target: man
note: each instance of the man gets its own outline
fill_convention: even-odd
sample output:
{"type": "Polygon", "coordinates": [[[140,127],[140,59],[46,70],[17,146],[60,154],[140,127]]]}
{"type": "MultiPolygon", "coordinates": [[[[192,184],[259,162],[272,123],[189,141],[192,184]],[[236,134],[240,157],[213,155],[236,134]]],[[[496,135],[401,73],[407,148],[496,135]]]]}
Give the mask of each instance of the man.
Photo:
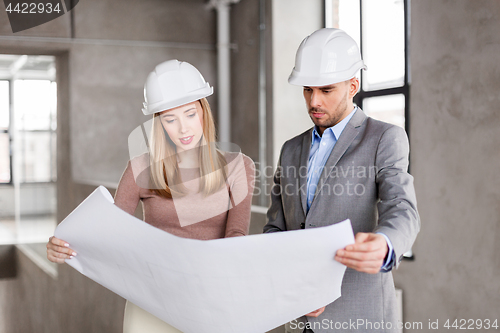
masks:
{"type": "Polygon", "coordinates": [[[353,99],[359,88],[359,81],[355,76],[360,69],[366,69],[355,41],[343,31],[338,29],[320,29],[306,38],[297,51],[295,67],[289,79],[289,83],[302,86],[308,112],[315,126],[303,133],[285,142],[282,148],[271,196],[272,202],[267,214],[268,222],[264,229],[265,233],[326,226],[350,219],[355,233],[355,244],[338,251],[334,259],[347,266],[342,285],[342,296],[334,302],[287,324],[287,332],[395,332],[398,325],[394,284],[390,270],[398,265],[406,252],[410,249],[420,228],[412,176],[407,173],[409,146],[405,131],[398,127],[367,117],[360,108],[353,105],[353,99]]]}

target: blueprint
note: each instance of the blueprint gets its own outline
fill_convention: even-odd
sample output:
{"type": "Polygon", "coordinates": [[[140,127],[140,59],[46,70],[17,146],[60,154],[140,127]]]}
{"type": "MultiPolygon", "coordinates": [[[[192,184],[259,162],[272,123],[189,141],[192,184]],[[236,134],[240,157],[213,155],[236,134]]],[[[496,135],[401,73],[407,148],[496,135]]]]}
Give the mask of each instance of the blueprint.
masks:
{"type": "Polygon", "coordinates": [[[335,251],[355,242],[350,220],[325,227],[268,234],[264,234],[204,241],[177,237],[143,222],[114,205],[112,195],[101,185],[67,217],[56,229],[55,236],[68,242],[78,255],[65,261],[81,273],[124,298],[130,301],[185,333],[230,333],[262,333],[331,303],[341,295],[341,285],[346,267],[334,260],[335,251]]]}

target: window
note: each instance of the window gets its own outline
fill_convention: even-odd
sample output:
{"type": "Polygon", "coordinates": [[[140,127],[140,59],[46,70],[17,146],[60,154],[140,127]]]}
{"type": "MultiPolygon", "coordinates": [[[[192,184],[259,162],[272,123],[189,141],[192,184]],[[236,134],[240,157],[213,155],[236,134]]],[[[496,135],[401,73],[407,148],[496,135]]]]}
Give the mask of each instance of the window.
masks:
{"type": "Polygon", "coordinates": [[[49,80],[14,80],[14,96],[13,101],[16,133],[15,138],[18,170],[21,183],[46,182],[52,182],[56,180],[56,162],[55,158],[56,128],[56,83],[49,80]]]}
{"type": "Polygon", "coordinates": [[[408,131],[409,119],[409,56],[408,52],[409,28],[409,0],[325,0],[326,15],[325,20],[326,25],[330,27],[336,27],[344,30],[355,39],[360,47],[367,70],[360,73],[361,85],[360,90],[355,98],[355,102],[371,117],[403,127],[408,131]]]}

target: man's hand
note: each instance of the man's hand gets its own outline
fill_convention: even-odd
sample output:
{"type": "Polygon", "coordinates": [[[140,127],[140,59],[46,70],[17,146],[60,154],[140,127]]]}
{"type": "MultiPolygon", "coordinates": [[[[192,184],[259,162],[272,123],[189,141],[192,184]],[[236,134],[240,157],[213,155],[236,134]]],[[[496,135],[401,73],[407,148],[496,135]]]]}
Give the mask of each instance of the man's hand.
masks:
{"type": "Polygon", "coordinates": [[[338,250],[334,259],[348,267],[356,270],[362,272],[373,274],[380,272],[384,260],[388,252],[388,245],[383,235],[372,233],[358,233],[355,237],[355,244],[349,245],[344,250],[338,250]]]}
{"type": "Polygon", "coordinates": [[[306,316],[313,317],[317,317],[323,313],[325,309],[325,307],[323,307],[319,309],[305,315],[306,316]]]}

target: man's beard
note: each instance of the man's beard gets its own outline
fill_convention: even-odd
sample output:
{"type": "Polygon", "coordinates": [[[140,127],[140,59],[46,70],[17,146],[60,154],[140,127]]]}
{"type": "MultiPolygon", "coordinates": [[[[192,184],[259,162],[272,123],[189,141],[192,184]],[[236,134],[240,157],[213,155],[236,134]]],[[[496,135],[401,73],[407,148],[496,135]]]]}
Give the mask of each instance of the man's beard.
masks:
{"type": "Polygon", "coordinates": [[[332,113],[327,113],[324,109],[315,107],[311,107],[309,110],[309,114],[311,119],[316,126],[320,126],[326,128],[332,127],[341,121],[345,117],[347,108],[347,103],[344,98],[343,103],[338,105],[336,110],[332,113]],[[327,119],[319,118],[319,119],[312,116],[311,112],[317,112],[324,113],[327,119]]]}

